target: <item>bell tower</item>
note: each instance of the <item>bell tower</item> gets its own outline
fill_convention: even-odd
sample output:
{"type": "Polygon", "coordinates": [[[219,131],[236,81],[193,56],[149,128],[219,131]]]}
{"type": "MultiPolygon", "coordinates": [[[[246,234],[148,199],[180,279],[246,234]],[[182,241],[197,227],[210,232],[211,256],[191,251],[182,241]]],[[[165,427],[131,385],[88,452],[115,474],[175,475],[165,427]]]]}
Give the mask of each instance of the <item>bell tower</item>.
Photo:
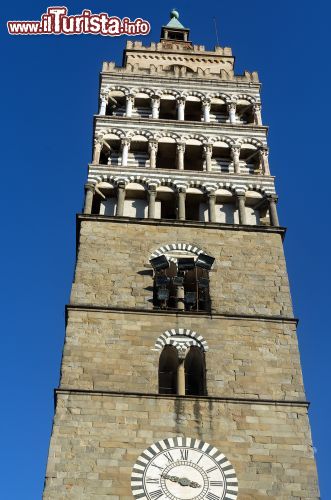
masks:
{"type": "Polygon", "coordinates": [[[66,310],[66,333],[59,386],[55,392],[55,411],[43,500],[68,499],[207,500],[319,499],[319,493],[296,335],[297,321],[293,313],[283,248],[284,228],[278,222],[274,179],[269,170],[267,130],[261,119],[260,83],[256,71],[236,76],[231,48],[216,47],[212,52],[190,42],[190,30],[180,22],[178,11],[172,10],[170,22],[161,28],[160,42],[145,46],[139,41],[127,41],[121,68],[104,61],[101,74],[99,112],[94,118],[93,158],[88,170],[83,213],[77,215],[77,259],[70,300],[66,310]]]}

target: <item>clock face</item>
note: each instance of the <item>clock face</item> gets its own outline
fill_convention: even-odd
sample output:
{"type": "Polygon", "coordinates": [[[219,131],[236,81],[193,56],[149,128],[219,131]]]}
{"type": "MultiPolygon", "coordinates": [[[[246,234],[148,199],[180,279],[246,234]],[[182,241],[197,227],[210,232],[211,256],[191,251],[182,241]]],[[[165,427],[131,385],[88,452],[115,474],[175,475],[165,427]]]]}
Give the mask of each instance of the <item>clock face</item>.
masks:
{"type": "Polygon", "coordinates": [[[238,490],[238,483],[234,469],[226,457],[216,448],[205,442],[191,438],[176,437],[162,440],[153,444],[142,453],[134,465],[131,478],[131,484],[133,495],[137,500],[164,500],[168,499],[197,500],[203,499],[212,500],[236,500],[238,490]]]}

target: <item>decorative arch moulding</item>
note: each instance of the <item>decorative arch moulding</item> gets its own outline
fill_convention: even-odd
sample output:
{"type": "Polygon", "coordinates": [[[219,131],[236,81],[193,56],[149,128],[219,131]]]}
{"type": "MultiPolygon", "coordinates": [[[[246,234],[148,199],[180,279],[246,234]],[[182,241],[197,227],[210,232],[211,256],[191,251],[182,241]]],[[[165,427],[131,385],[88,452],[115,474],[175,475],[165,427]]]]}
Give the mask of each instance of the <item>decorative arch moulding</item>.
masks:
{"type": "Polygon", "coordinates": [[[134,183],[141,184],[147,189],[151,187],[157,188],[163,186],[171,187],[175,192],[179,189],[199,188],[203,193],[211,193],[220,189],[228,190],[234,194],[249,191],[255,191],[265,196],[275,194],[275,190],[273,182],[266,183],[254,182],[249,181],[245,182],[241,179],[239,185],[238,179],[234,179],[230,182],[225,181],[221,182],[208,180],[191,179],[183,182],[183,179],[175,179],[162,176],[158,177],[153,171],[153,176],[141,175],[119,175],[107,173],[90,173],[87,182],[97,187],[100,183],[105,182],[110,184],[114,187],[121,183],[127,184],[134,183]]]}
{"type": "Polygon", "coordinates": [[[141,94],[145,94],[150,97],[154,96],[162,98],[162,96],[171,95],[176,98],[186,98],[191,96],[198,97],[202,100],[218,98],[223,100],[227,104],[241,100],[245,100],[253,104],[261,104],[259,96],[246,93],[226,93],[219,91],[212,91],[200,92],[192,90],[184,90],[180,91],[175,89],[169,88],[147,87],[131,87],[119,85],[106,85],[100,89],[100,96],[101,98],[110,96],[111,92],[122,92],[124,96],[141,94]]]}
{"type": "Polygon", "coordinates": [[[153,350],[157,351],[161,351],[166,345],[171,345],[175,347],[179,350],[193,346],[200,347],[206,353],[209,349],[208,344],[204,337],[200,335],[196,332],[189,329],[179,328],[177,329],[172,329],[166,331],[158,337],[155,343],[153,350]]]}

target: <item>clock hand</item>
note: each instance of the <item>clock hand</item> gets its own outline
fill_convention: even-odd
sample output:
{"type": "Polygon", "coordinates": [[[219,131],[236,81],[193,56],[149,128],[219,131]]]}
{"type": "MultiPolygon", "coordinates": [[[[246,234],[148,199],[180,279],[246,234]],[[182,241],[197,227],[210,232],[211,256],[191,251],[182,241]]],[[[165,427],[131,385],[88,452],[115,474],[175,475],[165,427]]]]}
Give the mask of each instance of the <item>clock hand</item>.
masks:
{"type": "Polygon", "coordinates": [[[202,486],[196,482],[190,480],[184,477],[182,478],[175,476],[171,476],[166,474],[161,476],[165,479],[167,479],[173,482],[177,482],[182,486],[189,486],[193,488],[198,488],[202,486]]]}

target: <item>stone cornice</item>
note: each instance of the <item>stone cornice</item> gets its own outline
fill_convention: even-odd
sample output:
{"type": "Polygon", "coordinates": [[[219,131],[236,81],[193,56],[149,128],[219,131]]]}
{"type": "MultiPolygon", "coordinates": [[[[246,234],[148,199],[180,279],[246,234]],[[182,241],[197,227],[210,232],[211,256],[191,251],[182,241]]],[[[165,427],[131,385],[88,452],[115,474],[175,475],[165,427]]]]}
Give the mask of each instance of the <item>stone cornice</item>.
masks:
{"type": "Polygon", "coordinates": [[[168,128],[176,132],[183,131],[184,134],[200,133],[202,135],[227,135],[241,137],[250,136],[261,139],[266,139],[269,128],[268,126],[246,125],[240,125],[225,123],[217,123],[210,122],[207,124],[203,122],[193,121],[186,121],[147,118],[133,117],[125,117],[101,115],[96,114],[93,116],[94,122],[94,132],[98,126],[105,127],[123,127],[127,129],[132,129],[143,126],[146,129],[160,131],[168,128]]]}
{"type": "MultiPolygon", "coordinates": [[[[250,89],[259,92],[261,87],[261,83],[244,80],[236,79],[229,80],[213,78],[209,78],[204,76],[200,77],[173,77],[156,74],[143,74],[116,71],[108,72],[103,70],[100,74],[100,80],[103,82],[109,82],[113,83],[118,81],[123,84],[126,80],[130,82],[139,82],[139,85],[146,86],[147,82],[155,85],[160,79],[160,87],[170,84],[169,86],[174,85],[186,87],[194,87],[198,86],[200,90],[203,88],[211,88],[211,90],[216,90],[221,91],[224,89],[235,91],[237,89],[250,89]]],[[[241,74],[236,76],[240,78],[241,74]]]]}
{"type": "Polygon", "coordinates": [[[287,323],[297,325],[299,320],[297,319],[299,318],[278,316],[251,314],[253,315],[243,314],[224,313],[212,311],[211,312],[201,311],[189,311],[191,312],[175,310],[132,308],[117,306],[101,306],[86,304],[66,304],[66,321],[69,310],[76,311],[115,313],[135,314],[144,315],[157,315],[158,317],[165,316],[165,317],[172,316],[183,318],[199,318],[212,319],[237,320],[258,321],[278,323],[287,323]]]}
{"type": "Polygon", "coordinates": [[[228,184],[232,186],[243,186],[247,187],[251,185],[255,186],[260,185],[264,191],[275,192],[274,183],[275,177],[271,176],[231,173],[196,171],[172,169],[153,169],[146,167],[113,166],[89,163],[88,168],[89,178],[95,176],[113,176],[122,178],[139,177],[150,181],[157,180],[161,183],[166,179],[173,182],[176,180],[187,182],[188,185],[197,185],[211,186],[216,183],[228,184]]]}
{"type": "Polygon", "coordinates": [[[161,227],[164,226],[196,228],[208,231],[208,230],[215,229],[229,231],[260,232],[264,233],[279,234],[282,238],[284,240],[286,232],[286,227],[264,226],[233,224],[210,222],[178,220],[158,219],[140,219],[121,216],[109,216],[97,214],[77,214],[76,219],[76,232],[77,238],[76,243],[79,244],[79,235],[80,225],[82,221],[94,221],[106,223],[113,223],[117,224],[122,223],[126,224],[149,225],[161,227]]]}
{"type": "Polygon", "coordinates": [[[260,405],[284,406],[309,408],[310,403],[305,400],[284,400],[252,398],[230,397],[224,396],[220,397],[216,396],[191,396],[167,395],[151,393],[128,392],[85,389],[72,389],[63,387],[54,389],[54,401],[56,407],[57,396],[62,394],[69,395],[105,396],[112,397],[123,397],[142,398],[164,400],[172,400],[191,401],[194,403],[201,401],[217,403],[260,405]]]}

